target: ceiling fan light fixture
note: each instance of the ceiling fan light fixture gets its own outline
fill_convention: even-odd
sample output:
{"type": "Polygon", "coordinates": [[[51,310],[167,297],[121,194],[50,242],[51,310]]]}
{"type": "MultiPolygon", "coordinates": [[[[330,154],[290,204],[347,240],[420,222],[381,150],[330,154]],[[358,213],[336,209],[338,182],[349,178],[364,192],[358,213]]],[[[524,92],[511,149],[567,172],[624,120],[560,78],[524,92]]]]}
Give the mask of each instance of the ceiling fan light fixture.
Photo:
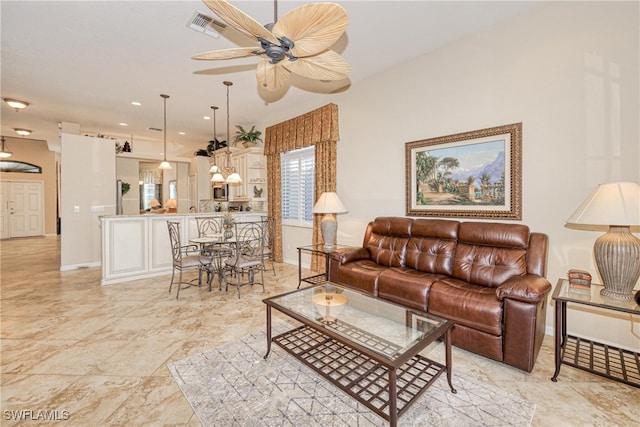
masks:
{"type": "Polygon", "coordinates": [[[3,135],[0,140],[1,141],[0,158],[4,159],[9,157],[13,154],[8,148],[6,145],[5,139],[3,135]]]}
{"type": "Polygon", "coordinates": [[[31,134],[32,132],[31,130],[22,128],[13,128],[14,131],[18,134],[22,136],[27,136],[31,134]]]}
{"type": "Polygon", "coordinates": [[[17,111],[24,109],[30,105],[28,102],[10,98],[3,98],[4,102],[6,103],[17,111]]]}

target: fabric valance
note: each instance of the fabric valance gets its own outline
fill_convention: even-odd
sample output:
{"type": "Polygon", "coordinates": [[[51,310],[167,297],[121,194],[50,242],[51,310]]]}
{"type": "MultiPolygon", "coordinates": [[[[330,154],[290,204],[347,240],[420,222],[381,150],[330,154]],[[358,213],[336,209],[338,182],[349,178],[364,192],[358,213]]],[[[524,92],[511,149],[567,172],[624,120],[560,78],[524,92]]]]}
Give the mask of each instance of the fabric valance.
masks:
{"type": "Polygon", "coordinates": [[[264,148],[264,154],[268,156],[317,144],[321,142],[327,142],[331,141],[336,142],[339,140],[338,106],[334,104],[329,104],[322,107],[304,114],[280,123],[266,128],[264,148]]]}

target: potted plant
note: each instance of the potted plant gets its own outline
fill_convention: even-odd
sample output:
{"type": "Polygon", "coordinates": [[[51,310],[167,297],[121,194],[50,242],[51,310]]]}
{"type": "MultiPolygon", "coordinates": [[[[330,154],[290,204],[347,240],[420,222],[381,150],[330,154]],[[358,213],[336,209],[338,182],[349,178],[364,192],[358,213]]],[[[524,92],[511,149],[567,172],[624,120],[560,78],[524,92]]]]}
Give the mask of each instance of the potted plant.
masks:
{"type": "Polygon", "coordinates": [[[234,219],[233,215],[229,212],[226,212],[223,216],[222,222],[223,234],[225,239],[227,240],[233,236],[234,219]]]}
{"type": "Polygon", "coordinates": [[[130,190],[130,184],[125,182],[122,182],[121,187],[121,192],[123,196],[130,190]]]}
{"type": "Polygon", "coordinates": [[[213,152],[221,148],[227,147],[226,146],[226,141],[220,141],[216,138],[214,139],[209,141],[208,145],[207,146],[207,151],[209,155],[213,154],[213,152]]]}
{"type": "Polygon", "coordinates": [[[204,156],[209,157],[210,154],[209,153],[207,149],[199,149],[193,154],[196,156],[204,156]]]}
{"type": "Polygon", "coordinates": [[[255,125],[248,131],[244,129],[241,125],[236,125],[237,130],[235,137],[234,142],[242,142],[243,147],[251,147],[257,145],[257,141],[263,142],[260,137],[262,132],[255,129],[255,125]]]}

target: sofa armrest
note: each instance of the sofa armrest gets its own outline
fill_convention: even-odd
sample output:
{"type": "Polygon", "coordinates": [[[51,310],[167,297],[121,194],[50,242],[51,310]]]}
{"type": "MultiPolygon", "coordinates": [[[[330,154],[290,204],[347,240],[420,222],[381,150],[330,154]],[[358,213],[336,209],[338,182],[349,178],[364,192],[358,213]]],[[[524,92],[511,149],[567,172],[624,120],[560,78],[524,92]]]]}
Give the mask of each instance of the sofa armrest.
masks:
{"type": "Polygon", "coordinates": [[[510,278],[496,289],[496,297],[501,300],[508,298],[524,302],[537,303],[544,299],[552,287],[549,281],[542,277],[534,275],[527,275],[510,278]]]}
{"type": "Polygon", "coordinates": [[[330,258],[333,263],[334,259],[337,262],[341,265],[346,263],[370,258],[369,252],[366,248],[361,247],[357,248],[347,248],[339,249],[335,250],[330,253],[330,258]]]}

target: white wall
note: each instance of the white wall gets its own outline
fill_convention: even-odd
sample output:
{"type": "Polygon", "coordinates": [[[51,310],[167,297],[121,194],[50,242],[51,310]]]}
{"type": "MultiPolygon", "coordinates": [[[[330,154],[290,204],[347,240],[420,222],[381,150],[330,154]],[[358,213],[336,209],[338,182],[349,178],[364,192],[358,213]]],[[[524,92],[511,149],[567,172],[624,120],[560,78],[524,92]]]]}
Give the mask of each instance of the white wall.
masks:
{"type": "Polygon", "coordinates": [[[140,209],[139,160],[134,158],[116,157],[116,177],[124,183],[128,183],[130,187],[129,191],[122,196],[122,215],[130,215],[139,214],[140,209]]]}
{"type": "MultiPolygon", "coordinates": [[[[565,227],[565,221],[586,195],[599,183],[622,180],[640,181],[639,82],[639,2],[548,2],[524,14],[453,43],[351,87],[342,94],[318,97],[316,104],[303,106],[283,117],[269,116],[268,126],[331,102],[338,104],[340,117],[340,141],[338,145],[338,193],[350,213],[339,216],[339,243],[360,245],[367,222],[377,216],[405,215],[405,142],[517,122],[523,122],[523,222],[535,231],[547,233],[550,239],[548,278],[553,284],[571,268],[587,269],[597,278],[592,255],[593,243],[600,233],[572,230],[565,227]]],[[[575,332],[640,350],[640,329],[638,317],[632,322],[629,315],[617,320],[570,309],[569,328],[575,332]]],[[[553,308],[549,308],[547,324],[553,325],[553,308]]],[[[295,255],[285,253],[285,260],[295,255]]]]}
{"type": "Polygon", "coordinates": [[[110,140],[62,133],[61,141],[61,271],[86,266],[99,266],[101,261],[101,242],[99,217],[103,215],[114,215],[116,199],[116,166],[114,141],[110,140]]]}

